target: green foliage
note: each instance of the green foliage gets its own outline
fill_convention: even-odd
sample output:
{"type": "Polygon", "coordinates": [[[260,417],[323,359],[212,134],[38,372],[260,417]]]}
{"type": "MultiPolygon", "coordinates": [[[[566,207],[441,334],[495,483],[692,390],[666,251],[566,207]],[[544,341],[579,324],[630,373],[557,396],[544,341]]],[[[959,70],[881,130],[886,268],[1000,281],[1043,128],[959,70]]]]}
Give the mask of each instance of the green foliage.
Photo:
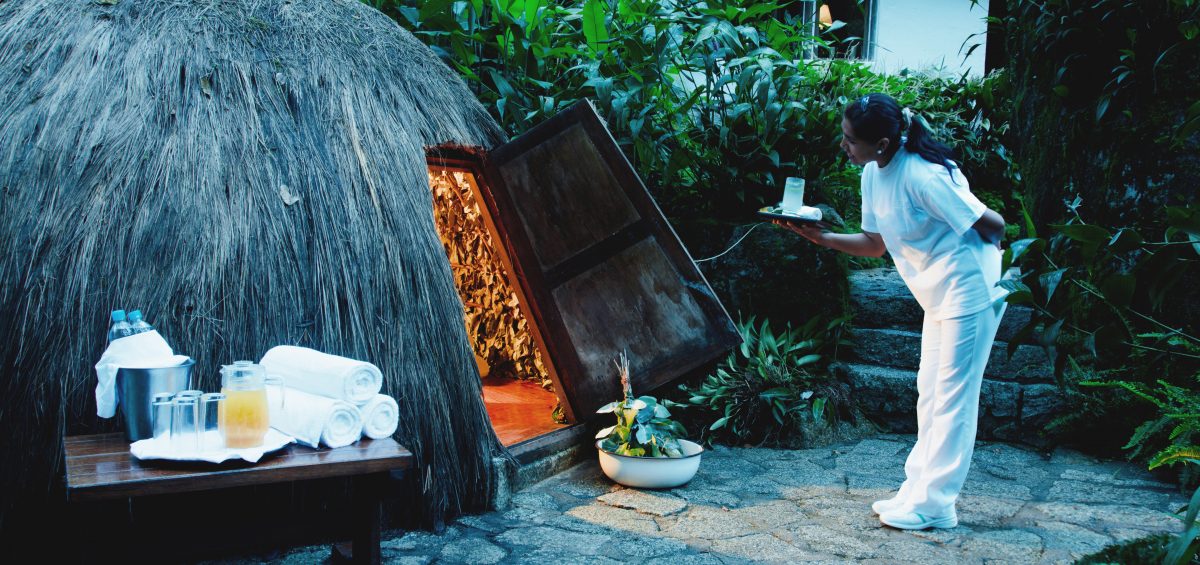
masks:
{"type": "Polygon", "coordinates": [[[1200,206],[1166,208],[1162,234],[1149,239],[1133,228],[1109,229],[1085,222],[1078,212],[1082,204],[1078,198],[1070,204],[1073,215],[1065,224],[1053,226],[1050,238],[1030,238],[1015,242],[1005,254],[1005,266],[1016,261],[1024,270],[1020,280],[1003,282],[1011,292],[1008,302],[1031,305],[1036,313],[1010,344],[1010,354],[1018,342],[1034,334],[1055,361],[1056,375],[1076,403],[1076,412],[1068,421],[1094,420],[1101,415],[1123,419],[1133,432],[1125,447],[1132,457],[1147,458],[1152,468],[1195,456],[1200,423],[1200,340],[1196,336],[1196,320],[1181,315],[1171,298],[1182,279],[1186,281],[1200,263],[1200,206]],[[1156,411],[1124,410],[1132,401],[1144,401],[1156,411]]]}
{"type": "Polygon", "coordinates": [[[601,449],[620,455],[679,458],[683,456],[677,439],[687,433],[679,422],[673,421],[667,406],[675,407],[682,406],[665,398],[661,403],[651,396],[642,396],[635,399],[629,398],[603,406],[597,413],[615,413],[618,423],[602,430],[595,437],[602,440],[601,449]]]}
{"type": "Polygon", "coordinates": [[[1059,202],[1079,191],[1094,206],[1091,219],[1101,225],[1142,225],[1164,206],[1192,200],[1200,173],[1196,156],[1200,145],[1200,103],[1196,103],[1192,74],[1200,60],[1200,2],[1185,0],[1149,3],[1120,0],[1050,0],[1042,2],[1009,2],[1009,16],[996,23],[1005,28],[1015,88],[1013,123],[1030,211],[1040,222],[1057,218],[1059,202]]]}
{"type": "MultiPolygon", "coordinates": [[[[929,117],[942,136],[963,151],[963,169],[977,188],[997,196],[988,202],[1001,211],[1012,202],[1014,174],[1001,138],[1007,135],[1006,79],[957,80],[877,75],[860,61],[811,59],[811,53],[833,51],[838,34],[831,28],[813,36],[793,3],[750,0],[721,0],[699,3],[650,0],[576,0],[560,2],[541,0],[374,0],[370,3],[384,10],[444,57],[462,76],[508,132],[516,136],[582,98],[593,100],[614,136],[670,217],[748,218],[760,206],[779,199],[783,178],[797,175],[812,180],[841,175],[848,167],[838,146],[842,106],[866,91],[884,91],[929,117]]],[[[841,212],[858,213],[857,178],[850,193],[826,194],[817,186],[813,199],[831,203],[841,212]]]]}
{"type": "Polygon", "coordinates": [[[767,321],[757,324],[754,319],[737,324],[743,342],[716,370],[697,386],[680,385],[689,403],[702,409],[713,418],[706,431],[706,438],[741,444],[746,442],[783,444],[801,439],[801,424],[807,421],[836,421],[841,413],[849,413],[848,396],[844,388],[831,378],[826,368],[828,358],[834,356],[838,346],[849,344],[843,338],[847,319],[841,318],[828,322],[814,318],[800,328],[788,328],[779,333],[774,332],[767,321]]]}
{"type": "Polygon", "coordinates": [[[677,438],[686,433],[683,425],[671,419],[669,408],[684,406],[666,399],[661,402],[650,396],[633,397],[629,371],[628,359],[623,352],[616,362],[624,393],[623,400],[610,403],[598,409],[596,413],[614,413],[618,423],[598,432],[595,439],[602,439],[600,446],[604,450],[620,455],[644,457],[681,458],[683,454],[677,438]]]}

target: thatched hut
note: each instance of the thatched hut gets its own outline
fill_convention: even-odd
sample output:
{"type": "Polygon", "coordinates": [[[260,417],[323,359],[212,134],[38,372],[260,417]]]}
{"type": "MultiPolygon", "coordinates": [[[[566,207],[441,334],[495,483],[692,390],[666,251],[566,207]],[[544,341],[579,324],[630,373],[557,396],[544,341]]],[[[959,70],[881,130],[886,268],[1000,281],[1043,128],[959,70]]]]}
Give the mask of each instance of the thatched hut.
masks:
{"type": "MultiPolygon", "coordinates": [[[[498,244],[515,255],[504,260],[531,321],[558,394],[572,420],[615,395],[618,385],[604,381],[612,354],[627,348],[649,388],[685,371],[729,345],[730,321],[644,191],[623,195],[620,187],[641,186],[614,147],[588,150],[619,166],[614,174],[580,167],[579,146],[555,174],[608,182],[610,207],[562,192],[535,193],[553,159],[512,149],[490,154],[506,137],[456,76],[431,51],[380,13],[354,0],[53,1],[9,0],[0,4],[0,331],[2,467],[0,528],[11,534],[24,522],[17,514],[59,500],[63,435],[115,429],[115,422],[95,418],[93,364],[105,346],[106,315],[113,307],[141,308],[179,351],[196,358],[201,389],[217,389],[217,366],[241,358],[255,359],[275,344],[296,344],[375,362],[385,372],[385,390],[399,399],[402,415],[398,437],[419,459],[412,487],[428,520],[483,506],[492,491],[493,457],[502,451],[480,397],[479,368],[463,324],[463,308],[431,208],[432,158],[444,169],[492,173],[510,188],[502,196],[483,191],[498,244]],[[537,234],[534,229],[571,230],[520,210],[526,202],[590,215],[586,237],[619,236],[615,243],[581,243],[569,233],[537,234]],[[615,306],[630,292],[597,289],[602,277],[637,280],[628,309],[615,306]],[[590,294],[604,300],[602,309],[581,298],[590,294]],[[590,385],[568,377],[587,373],[590,385]],[[574,243],[586,252],[572,259],[574,243]],[[678,322],[680,332],[659,330],[678,322]]],[[[593,118],[586,138],[556,137],[555,145],[606,138],[593,118]]]]}

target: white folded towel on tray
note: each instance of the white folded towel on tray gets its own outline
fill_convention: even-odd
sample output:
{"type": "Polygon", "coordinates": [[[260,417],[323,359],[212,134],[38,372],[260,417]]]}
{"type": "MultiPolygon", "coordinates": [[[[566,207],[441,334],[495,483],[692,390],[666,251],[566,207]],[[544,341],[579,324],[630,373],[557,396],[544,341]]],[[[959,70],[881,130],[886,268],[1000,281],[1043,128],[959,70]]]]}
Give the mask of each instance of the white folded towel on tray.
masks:
{"type": "Polygon", "coordinates": [[[324,353],[311,349],[293,346],[276,346],[267,351],[259,363],[265,367],[268,374],[281,376],[286,387],[314,394],[347,401],[355,405],[363,405],[381,391],[383,378],[379,369],[370,363],[324,353]]]}
{"type": "Polygon", "coordinates": [[[188,356],[174,354],[171,348],[157,330],[153,330],[113,340],[108,346],[95,366],[98,381],[95,391],[98,417],[109,418],[114,417],[118,402],[116,390],[116,375],[120,368],[157,368],[178,366],[189,360],[188,356]]]}
{"type": "Polygon", "coordinates": [[[363,420],[363,435],[372,439],[391,437],[398,427],[399,414],[397,402],[390,396],[382,394],[378,394],[360,408],[363,420]]]}
{"type": "Polygon", "coordinates": [[[355,442],[361,437],[363,426],[361,414],[356,406],[346,401],[313,394],[289,387],[267,386],[270,426],[283,433],[294,437],[299,443],[315,448],[320,444],[333,448],[342,447],[355,442]]]}

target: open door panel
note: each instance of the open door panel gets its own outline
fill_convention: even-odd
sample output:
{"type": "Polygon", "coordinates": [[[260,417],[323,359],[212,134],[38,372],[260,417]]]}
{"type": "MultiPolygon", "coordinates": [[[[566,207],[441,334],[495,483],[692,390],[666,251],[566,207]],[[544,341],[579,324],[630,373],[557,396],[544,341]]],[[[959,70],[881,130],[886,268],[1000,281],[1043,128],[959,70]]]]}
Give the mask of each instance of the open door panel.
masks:
{"type": "Polygon", "coordinates": [[[490,194],[484,200],[504,225],[517,277],[531,299],[532,312],[541,330],[571,421],[590,416],[596,408],[619,397],[622,391],[613,362],[621,351],[628,352],[635,394],[647,392],[722,354],[739,340],[730,318],[589,102],[584,101],[488,154],[485,166],[490,194]]]}

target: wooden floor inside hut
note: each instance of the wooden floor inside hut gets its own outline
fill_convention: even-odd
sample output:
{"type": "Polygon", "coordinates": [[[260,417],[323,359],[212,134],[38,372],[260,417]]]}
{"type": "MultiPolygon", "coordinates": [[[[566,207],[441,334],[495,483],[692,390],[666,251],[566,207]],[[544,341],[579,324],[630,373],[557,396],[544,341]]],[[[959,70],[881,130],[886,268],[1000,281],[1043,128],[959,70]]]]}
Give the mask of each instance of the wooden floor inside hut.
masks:
{"type": "Polygon", "coordinates": [[[552,412],[557,402],[557,396],[534,382],[511,379],[484,379],[483,394],[485,405],[495,431],[503,445],[509,446],[566,427],[553,421],[552,412]]]}

